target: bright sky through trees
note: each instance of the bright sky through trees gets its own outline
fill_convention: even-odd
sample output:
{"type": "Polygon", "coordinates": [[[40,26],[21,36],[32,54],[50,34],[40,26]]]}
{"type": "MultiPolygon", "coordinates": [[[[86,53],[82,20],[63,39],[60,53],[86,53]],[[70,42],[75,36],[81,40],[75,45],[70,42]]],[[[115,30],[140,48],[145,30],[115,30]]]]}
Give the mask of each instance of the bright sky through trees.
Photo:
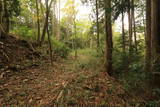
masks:
{"type": "MultiPolygon", "coordinates": [[[[84,19],[85,20],[89,20],[90,18],[89,19],[91,11],[91,7],[89,6],[85,6],[87,5],[82,4],[80,0],[75,0],[76,8],[77,11],[78,9],[77,19],[79,20],[84,19]]],[[[63,10],[62,9],[65,8],[65,3],[66,5],[67,0],[61,0],[61,12],[62,18],[64,14],[63,15],[63,10]]]]}

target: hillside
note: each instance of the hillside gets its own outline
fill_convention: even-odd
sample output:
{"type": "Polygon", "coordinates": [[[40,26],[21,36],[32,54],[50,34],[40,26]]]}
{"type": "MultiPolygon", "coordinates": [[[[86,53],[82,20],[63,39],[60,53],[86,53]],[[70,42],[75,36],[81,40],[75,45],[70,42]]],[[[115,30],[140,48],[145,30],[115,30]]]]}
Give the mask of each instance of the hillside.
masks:
{"type": "MultiPolygon", "coordinates": [[[[34,52],[30,46],[26,41],[20,40],[12,36],[8,36],[7,38],[1,41],[1,47],[5,53],[1,55],[7,54],[5,55],[7,56],[2,58],[1,65],[3,67],[1,71],[0,90],[1,95],[0,96],[0,102],[1,106],[21,106],[25,105],[32,106],[59,106],[82,106],[86,107],[96,105],[94,106],[115,107],[123,107],[121,106],[134,107],[140,104],[136,102],[144,103],[142,99],[137,99],[137,97],[130,94],[126,92],[120,84],[114,79],[105,74],[101,68],[97,68],[97,70],[95,70],[89,66],[90,62],[95,60],[93,56],[89,56],[84,53],[79,55],[78,59],[75,60],[74,57],[71,56],[66,59],[62,59],[56,62],[52,65],[45,63],[45,59],[41,60],[42,64],[40,66],[35,60],[40,58],[32,53],[34,52]],[[87,59],[88,63],[84,62],[85,59],[87,59]]],[[[97,67],[100,65],[96,65],[97,67]]]]}

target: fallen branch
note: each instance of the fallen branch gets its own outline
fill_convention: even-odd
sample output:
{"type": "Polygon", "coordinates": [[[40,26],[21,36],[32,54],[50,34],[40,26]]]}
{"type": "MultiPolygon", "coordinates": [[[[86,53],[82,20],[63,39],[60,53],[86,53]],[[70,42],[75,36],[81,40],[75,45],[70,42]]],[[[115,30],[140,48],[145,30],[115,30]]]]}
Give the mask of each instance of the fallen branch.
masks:
{"type": "Polygon", "coordinates": [[[5,34],[7,33],[5,31],[2,24],[0,24],[0,31],[5,34]]]}
{"type": "Polygon", "coordinates": [[[0,41],[0,44],[3,45],[4,45],[4,43],[0,41]]]}
{"type": "Polygon", "coordinates": [[[3,53],[3,56],[5,56],[7,60],[8,61],[9,61],[9,57],[5,52],[1,52],[3,53]]]}
{"type": "Polygon", "coordinates": [[[8,57],[7,53],[6,53],[3,51],[3,47],[2,50],[0,50],[1,51],[3,56],[7,59],[8,62],[9,60],[9,55],[8,57]]]}
{"type": "Polygon", "coordinates": [[[31,43],[27,41],[28,44],[30,48],[34,53],[35,51],[35,49],[34,49],[32,44],[31,43]]]}
{"type": "MultiPolygon", "coordinates": [[[[64,89],[61,91],[59,92],[61,93],[59,93],[57,98],[56,101],[59,102],[59,100],[62,96],[63,95],[64,89]]],[[[63,84],[63,88],[67,88],[66,87],[68,83],[68,82],[64,83],[63,84]]]]}

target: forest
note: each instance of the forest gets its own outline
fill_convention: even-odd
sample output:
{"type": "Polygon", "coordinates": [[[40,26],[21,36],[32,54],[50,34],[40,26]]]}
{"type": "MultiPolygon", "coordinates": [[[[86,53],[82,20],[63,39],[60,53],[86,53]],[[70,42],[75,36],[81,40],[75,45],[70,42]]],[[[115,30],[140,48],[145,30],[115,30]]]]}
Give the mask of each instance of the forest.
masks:
{"type": "Polygon", "coordinates": [[[0,0],[0,107],[160,107],[160,0],[0,0]]]}

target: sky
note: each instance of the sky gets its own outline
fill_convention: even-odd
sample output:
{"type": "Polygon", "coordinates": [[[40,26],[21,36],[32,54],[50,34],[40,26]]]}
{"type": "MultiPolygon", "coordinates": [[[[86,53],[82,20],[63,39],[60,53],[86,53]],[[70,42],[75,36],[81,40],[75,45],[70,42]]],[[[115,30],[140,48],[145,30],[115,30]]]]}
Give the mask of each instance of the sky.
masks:
{"type": "MultiPolygon", "coordinates": [[[[90,6],[85,5],[81,3],[81,0],[75,0],[76,6],[76,10],[78,10],[78,13],[76,17],[77,17],[77,20],[83,20],[92,21],[90,19],[90,15],[92,11],[92,7],[90,6]]],[[[116,20],[115,25],[115,29],[117,32],[121,32],[121,17],[120,17],[116,20]]],[[[62,10],[65,8],[65,3],[66,5],[67,0],[60,0],[61,4],[61,8],[60,6],[61,10],[61,19],[63,16],[64,15],[62,10]]],[[[128,25],[128,20],[126,15],[124,21],[125,19],[125,29],[126,29],[128,25]]]]}
{"type": "MultiPolygon", "coordinates": [[[[77,7],[76,5],[76,10],[78,10],[77,19],[80,20],[85,20],[92,21],[90,19],[90,15],[92,11],[92,7],[91,6],[87,6],[81,3],[81,0],[75,0],[77,7]]],[[[117,32],[121,32],[121,26],[122,28],[121,21],[121,17],[119,17],[115,22],[115,29],[117,32]]],[[[64,6],[67,1],[68,0],[61,0],[61,8],[66,8],[64,6]]],[[[125,23],[125,29],[126,29],[128,25],[128,21],[127,16],[123,17],[126,19],[124,19],[125,21],[124,25],[125,23]]],[[[63,18],[63,11],[61,11],[61,14],[63,18]]]]}
{"type": "MultiPolygon", "coordinates": [[[[91,11],[92,10],[91,7],[83,5],[82,3],[78,3],[80,4],[77,8],[79,12],[78,17],[77,15],[78,19],[82,19],[80,18],[85,19],[89,19],[91,11]]],[[[78,2],[78,1],[77,0],[77,2],[78,2]]],[[[79,2],[80,2],[80,1],[79,0],[79,2]]]]}
{"type": "MultiPolygon", "coordinates": [[[[76,10],[78,10],[77,19],[80,20],[90,20],[89,16],[90,18],[90,14],[92,9],[90,6],[87,6],[81,3],[81,0],[75,0],[76,6],[76,10]]],[[[64,7],[64,6],[67,1],[68,0],[61,0],[61,10],[66,7],[64,7]]],[[[63,17],[63,11],[61,11],[61,17],[63,17]]]]}
{"type": "MultiPolygon", "coordinates": [[[[121,20],[122,17],[121,16],[119,17],[118,18],[115,22],[115,29],[117,32],[121,32],[122,28],[122,18],[121,20]]],[[[125,29],[129,29],[127,28],[128,26],[128,18],[126,14],[125,13],[124,21],[124,25],[125,29]]]]}

